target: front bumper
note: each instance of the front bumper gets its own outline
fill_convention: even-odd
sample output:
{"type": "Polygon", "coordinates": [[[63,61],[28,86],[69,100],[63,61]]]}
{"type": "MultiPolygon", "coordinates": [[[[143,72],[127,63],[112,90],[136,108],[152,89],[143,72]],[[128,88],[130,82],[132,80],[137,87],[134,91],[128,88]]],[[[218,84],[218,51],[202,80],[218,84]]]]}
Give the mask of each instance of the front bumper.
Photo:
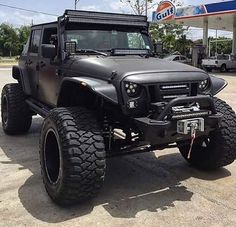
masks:
{"type": "Polygon", "coordinates": [[[208,135],[209,133],[217,128],[222,117],[222,115],[217,113],[215,107],[214,103],[212,98],[208,96],[198,96],[194,97],[190,97],[178,98],[173,100],[168,103],[160,115],[156,119],[152,119],[147,117],[141,118],[135,118],[134,120],[139,130],[142,134],[143,140],[153,145],[163,145],[181,141],[190,139],[190,135],[177,134],[177,121],[181,119],[188,119],[195,118],[205,112],[193,112],[186,114],[181,115],[177,118],[171,117],[173,118],[167,118],[171,112],[173,107],[180,104],[184,102],[196,102],[204,105],[208,112],[205,116],[201,116],[204,120],[205,124],[205,128],[204,132],[197,132],[197,137],[204,135],[208,135]]]}

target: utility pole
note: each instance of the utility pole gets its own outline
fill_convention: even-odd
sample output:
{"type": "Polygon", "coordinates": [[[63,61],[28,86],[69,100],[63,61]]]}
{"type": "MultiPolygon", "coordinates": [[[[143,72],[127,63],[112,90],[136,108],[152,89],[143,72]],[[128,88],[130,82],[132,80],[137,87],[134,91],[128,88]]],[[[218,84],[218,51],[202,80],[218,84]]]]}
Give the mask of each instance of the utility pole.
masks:
{"type": "Polygon", "coordinates": [[[218,54],[218,30],[216,28],[216,57],[218,54]]]}
{"type": "Polygon", "coordinates": [[[148,16],[148,0],[145,0],[145,15],[148,16]]]}
{"type": "Polygon", "coordinates": [[[77,9],[77,5],[79,1],[80,0],[75,0],[75,11],[77,9]]]}

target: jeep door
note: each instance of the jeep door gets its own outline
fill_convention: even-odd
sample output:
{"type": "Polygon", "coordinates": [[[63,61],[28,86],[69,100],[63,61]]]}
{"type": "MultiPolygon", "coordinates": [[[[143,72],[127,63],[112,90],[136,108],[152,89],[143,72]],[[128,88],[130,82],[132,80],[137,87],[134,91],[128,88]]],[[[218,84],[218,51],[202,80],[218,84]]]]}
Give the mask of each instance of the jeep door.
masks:
{"type": "MultiPolygon", "coordinates": [[[[60,78],[57,74],[58,66],[55,65],[54,59],[44,58],[41,53],[40,55],[39,66],[39,100],[48,105],[53,107],[56,106],[57,100],[57,94],[60,82],[60,78]]],[[[58,47],[57,38],[57,30],[58,30],[56,25],[45,25],[43,28],[43,32],[41,44],[50,44],[55,45],[56,49],[55,53],[55,57],[56,59],[57,51],[57,45],[58,47]]]]}
{"type": "Polygon", "coordinates": [[[43,30],[37,28],[32,30],[31,35],[29,49],[28,53],[27,60],[25,63],[27,73],[27,77],[30,89],[31,95],[33,97],[37,98],[38,94],[39,70],[38,66],[39,54],[39,48],[41,37],[41,31],[43,30]]]}

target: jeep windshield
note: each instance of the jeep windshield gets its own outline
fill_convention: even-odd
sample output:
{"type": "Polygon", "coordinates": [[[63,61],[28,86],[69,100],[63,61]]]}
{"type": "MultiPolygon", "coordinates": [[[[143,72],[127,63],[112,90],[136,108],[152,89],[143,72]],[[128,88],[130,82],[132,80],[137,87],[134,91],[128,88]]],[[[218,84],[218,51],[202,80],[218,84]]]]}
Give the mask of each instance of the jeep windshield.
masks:
{"type": "MultiPolygon", "coordinates": [[[[78,55],[79,54],[99,54],[99,52],[97,51],[110,52],[115,49],[134,50],[148,50],[152,51],[152,45],[148,36],[148,35],[139,31],[131,31],[109,30],[66,30],[65,35],[65,41],[70,42],[75,42],[78,55]]],[[[124,52],[124,54],[126,53],[128,52],[124,52]]]]}

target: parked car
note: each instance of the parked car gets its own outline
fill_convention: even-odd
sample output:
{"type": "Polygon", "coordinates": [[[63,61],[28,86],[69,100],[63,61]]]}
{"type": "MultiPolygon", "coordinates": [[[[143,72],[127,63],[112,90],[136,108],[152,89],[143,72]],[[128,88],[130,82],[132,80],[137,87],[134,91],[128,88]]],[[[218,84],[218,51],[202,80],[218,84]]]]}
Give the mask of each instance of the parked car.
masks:
{"type": "Polygon", "coordinates": [[[45,118],[41,129],[39,149],[42,177],[47,193],[57,204],[66,205],[81,202],[96,196],[103,184],[106,170],[106,159],[110,157],[160,150],[165,148],[176,147],[187,161],[197,168],[208,169],[214,169],[231,164],[236,159],[236,120],[235,113],[229,105],[214,96],[222,90],[227,84],[224,80],[207,74],[205,71],[183,64],[157,59],[148,32],[148,24],[146,16],[113,14],[108,13],[67,10],[57,21],[33,26],[27,43],[21,55],[18,66],[13,67],[12,76],[17,82],[3,86],[1,100],[1,108],[2,124],[4,132],[9,135],[24,134],[31,128],[32,116],[38,114],[45,118]],[[123,136],[117,136],[116,131],[122,132],[123,136]]]}
{"type": "Polygon", "coordinates": [[[222,54],[217,56],[216,56],[208,58],[209,59],[203,59],[202,61],[202,65],[203,69],[204,69],[209,72],[213,70],[214,69],[222,71],[220,72],[225,72],[229,70],[236,69],[236,56],[234,55],[222,54]]]}
{"type": "Polygon", "coordinates": [[[191,63],[191,60],[186,57],[187,56],[181,55],[171,55],[166,57],[163,59],[170,61],[176,61],[182,63],[187,64],[191,63]]]}

